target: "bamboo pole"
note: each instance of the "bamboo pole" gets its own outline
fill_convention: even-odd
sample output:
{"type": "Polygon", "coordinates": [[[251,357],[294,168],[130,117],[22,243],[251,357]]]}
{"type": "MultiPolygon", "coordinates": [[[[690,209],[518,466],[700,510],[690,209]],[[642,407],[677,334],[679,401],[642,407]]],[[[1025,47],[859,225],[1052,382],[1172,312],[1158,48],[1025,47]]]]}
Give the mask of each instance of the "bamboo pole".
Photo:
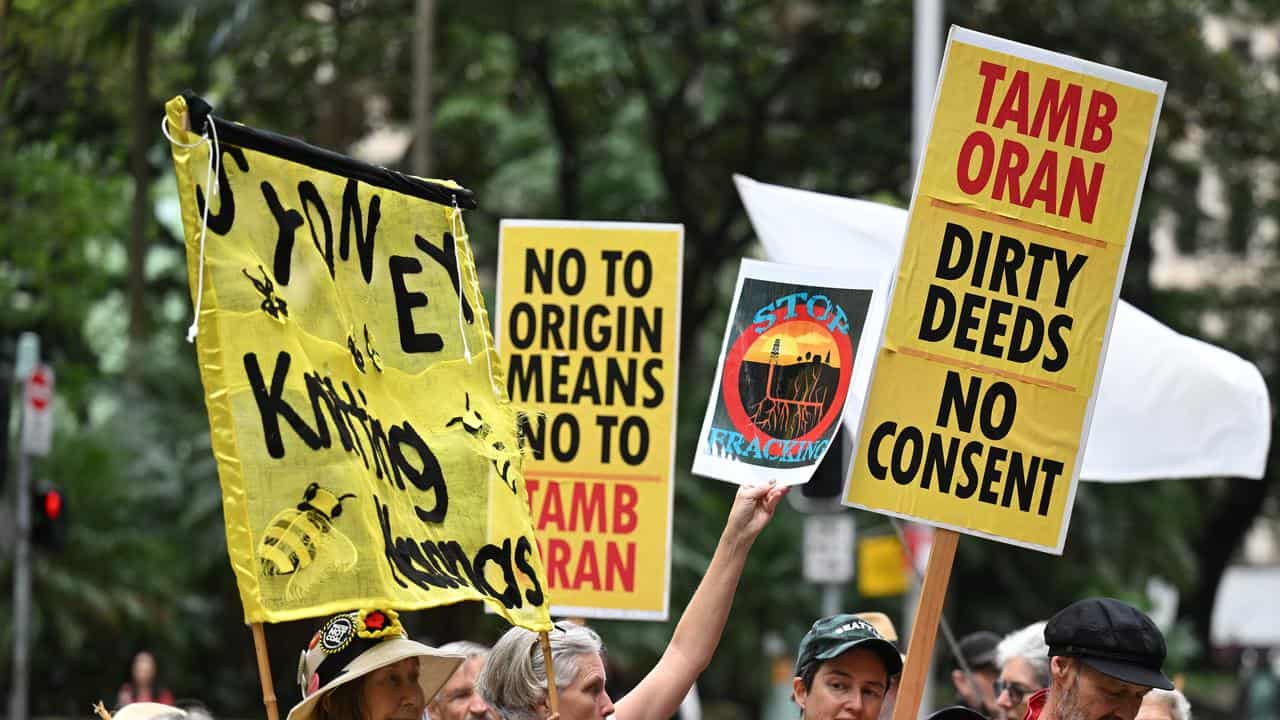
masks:
{"type": "Polygon", "coordinates": [[[558,695],[556,685],[553,661],[548,632],[544,631],[539,633],[539,640],[542,650],[544,658],[544,664],[547,682],[547,691],[548,705],[552,714],[558,714],[558,695]]]}
{"type": "Polygon", "coordinates": [[[911,625],[911,631],[905,664],[892,720],[915,720],[918,716],[934,646],[939,622],[945,599],[959,536],[954,530],[936,529],[934,536],[917,610],[911,625]]]}
{"type": "Polygon", "coordinates": [[[263,695],[263,700],[267,715],[267,720],[279,720],[277,701],[274,690],[265,635],[262,623],[252,623],[251,627],[253,635],[258,668],[263,695]]]}

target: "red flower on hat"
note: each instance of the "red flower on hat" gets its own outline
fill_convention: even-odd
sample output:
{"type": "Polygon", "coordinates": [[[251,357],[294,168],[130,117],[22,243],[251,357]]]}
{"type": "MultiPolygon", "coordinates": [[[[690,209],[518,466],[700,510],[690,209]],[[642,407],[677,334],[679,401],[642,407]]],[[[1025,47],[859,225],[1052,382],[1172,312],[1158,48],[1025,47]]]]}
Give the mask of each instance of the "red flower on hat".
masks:
{"type": "Polygon", "coordinates": [[[365,625],[368,630],[380,630],[385,627],[387,620],[386,616],[380,611],[375,611],[365,616],[365,625]]]}

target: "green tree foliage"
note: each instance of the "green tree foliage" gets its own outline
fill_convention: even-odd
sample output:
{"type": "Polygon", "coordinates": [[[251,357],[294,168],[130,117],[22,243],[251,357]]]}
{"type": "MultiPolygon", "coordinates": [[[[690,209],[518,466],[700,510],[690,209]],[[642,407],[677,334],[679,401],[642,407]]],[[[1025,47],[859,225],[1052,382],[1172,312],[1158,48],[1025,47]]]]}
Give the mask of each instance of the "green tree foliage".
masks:
{"type": "MultiPolygon", "coordinates": [[[[60,378],[56,452],[39,471],[67,488],[75,519],[69,551],[37,563],[37,711],[69,712],[115,692],[134,648],[153,645],[168,682],[179,695],[200,697],[222,713],[250,715],[258,706],[250,649],[224,549],[218,492],[193,352],[181,339],[191,311],[167,150],[158,131],[162,100],[190,86],[213,102],[219,115],[344,151],[373,129],[409,125],[413,0],[226,1],[0,1],[0,352],[23,330],[39,331],[60,378]],[[130,266],[131,203],[139,191],[152,212],[143,214],[146,255],[130,266]],[[140,288],[148,323],[133,352],[127,348],[130,287],[140,288]],[[137,101],[139,27],[152,33],[144,102],[137,101]]],[[[731,497],[730,488],[687,475],[739,257],[754,253],[753,236],[729,177],[736,171],[772,182],[905,204],[910,190],[911,4],[905,1],[679,2],[672,0],[560,0],[522,4],[479,0],[438,6],[432,167],[477,190],[482,209],[467,218],[485,281],[491,283],[499,217],[548,217],[674,221],[687,227],[672,612],[677,615],[705,568],[731,497]]],[[[1170,82],[1124,286],[1124,297],[1184,332],[1222,344],[1261,364],[1273,388],[1279,387],[1275,226],[1276,90],[1255,78],[1276,72],[1276,61],[1210,48],[1201,29],[1211,12],[1251,23],[1276,20],[1274,3],[1166,1],[1024,2],[950,3],[947,21],[1166,79],[1170,82]],[[1151,287],[1152,233],[1168,221],[1182,250],[1212,249],[1267,265],[1255,282],[1176,292],[1151,287]],[[1221,212],[1194,200],[1210,180],[1227,189],[1221,212]]],[[[947,610],[956,629],[1012,630],[1087,592],[1140,599],[1145,580],[1156,574],[1176,583],[1202,639],[1220,573],[1258,513],[1275,513],[1275,450],[1268,479],[1081,486],[1063,559],[965,538],[960,547],[947,610]]],[[[755,547],[721,651],[702,683],[704,701],[733,703],[736,716],[753,716],[768,679],[762,637],[774,631],[792,646],[819,609],[819,591],[800,583],[800,517],[785,508],[755,547]]],[[[662,652],[672,624],[601,623],[623,690],[662,652]]],[[[409,627],[436,640],[496,638],[500,623],[467,605],[415,615],[409,627]]],[[[313,624],[299,623],[270,628],[276,683],[283,705],[291,703],[294,654],[313,624]]],[[[883,518],[859,515],[862,531],[887,532],[883,518]]],[[[897,609],[847,597],[858,609],[897,609]]],[[[0,654],[0,686],[8,679],[8,653],[0,654]]]]}

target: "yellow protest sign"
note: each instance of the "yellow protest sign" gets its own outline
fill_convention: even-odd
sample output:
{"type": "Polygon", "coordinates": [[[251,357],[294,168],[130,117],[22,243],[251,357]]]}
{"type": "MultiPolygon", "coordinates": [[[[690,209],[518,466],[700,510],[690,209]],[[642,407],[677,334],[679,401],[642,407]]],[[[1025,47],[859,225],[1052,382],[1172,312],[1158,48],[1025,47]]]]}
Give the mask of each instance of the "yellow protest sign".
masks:
{"type": "Polygon", "coordinates": [[[530,504],[546,566],[553,614],[599,618],[666,619],[668,610],[683,228],[678,225],[506,220],[501,225],[496,327],[511,401],[529,410],[524,428],[532,456],[525,462],[530,504]]]}
{"type": "MultiPolygon", "coordinates": [[[[248,622],[275,622],[325,615],[362,607],[422,608],[482,599],[512,622],[536,630],[550,627],[545,577],[533,537],[514,413],[507,399],[458,205],[475,206],[469,192],[454,183],[424,181],[370,166],[282,137],[219,120],[215,124],[220,165],[215,182],[205,182],[212,144],[183,129],[189,101],[179,96],[166,106],[186,236],[189,275],[198,314],[198,356],[223,496],[228,550],[248,622]]],[[[190,112],[190,127],[206,128],[205,107],[190,112]]]]}
{"type": "Polygon", "coordinates": [[[862,597],[879,597],[900,595],[906,592],[909,586],[909,578],[910,567],[901,543],[895,535],[880,535],[860,539],[857,548],[857,580],[858,594],[862,597]]]}
{"type": "Polygon", "coordinates": [[[953,27],[944,60],[929,138],[915,192],[885,331],[858,434],[858,449],[845,494],[848,504],[1059,554],[1065,540],[1084,440],[1165,86],[1161,81],[953,27]]]}

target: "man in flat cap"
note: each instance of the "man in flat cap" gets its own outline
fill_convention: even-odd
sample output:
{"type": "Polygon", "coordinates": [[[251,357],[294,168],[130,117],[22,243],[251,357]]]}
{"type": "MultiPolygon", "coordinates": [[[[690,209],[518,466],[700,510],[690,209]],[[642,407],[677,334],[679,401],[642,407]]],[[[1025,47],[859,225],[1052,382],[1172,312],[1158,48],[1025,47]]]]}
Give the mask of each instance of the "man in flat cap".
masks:
{"type": "Polygon", "coordinates": [[[1120,601],[1108,598],[1092,598],[1076,602],[1055,614],[1046,625],[1044,635],[1051,659],[1051,685],[1031,697],[1025,720],[1134,720],[1146,693],[1153,688],[1168,690],[1175,686],[1160,670],[1166,654],[1165,641],[1158,628],[1145,614],[1120,601]]]}

